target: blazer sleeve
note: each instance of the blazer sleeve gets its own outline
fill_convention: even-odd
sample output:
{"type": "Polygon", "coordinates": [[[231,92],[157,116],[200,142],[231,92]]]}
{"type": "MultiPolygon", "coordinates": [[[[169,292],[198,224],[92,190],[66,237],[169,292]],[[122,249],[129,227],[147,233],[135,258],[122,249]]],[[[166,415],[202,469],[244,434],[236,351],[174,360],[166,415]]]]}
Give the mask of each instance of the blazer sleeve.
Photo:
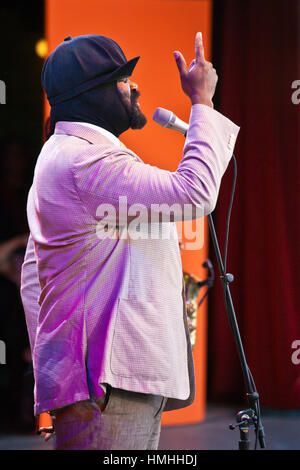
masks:
{"type": "Polygon", "coordinates": [[[33,240],[31,234],[30,234],[21,271],[21,283],[20,292],[24,310],[29,338],[31,350],[33,353],[38,322],[38,317],[40,306],[39,307],[40,285],[38,277],[37,266],[33,240]]]}
{"type": "Polygon", "coordinates": [[[194,104],[191,109],[189,126],[183,151],[183,157],[174,173],[145,163],[129,150],[113,146],[90,145],[76,157],[72,169],[78,194],[87,211],[97,218],[99,214],[99,205],[107,203],[113,206],[117,216],[126,215],[127,219],[132,215],[132,205],[136,208],[139,204],[148,211],[154,211],[163,212],[161,205],[165,206],[167,214],[170,205],[174,208],[172,221],[187,220],[184,216],[185,204],[193,208],[192,219],[211,213],[215,207],[222,177],[232,156],[236,139],[240,128],[220,113],[206,105],[194,104]],[[120,205],[120,195],[123,199],[120,205]]]}

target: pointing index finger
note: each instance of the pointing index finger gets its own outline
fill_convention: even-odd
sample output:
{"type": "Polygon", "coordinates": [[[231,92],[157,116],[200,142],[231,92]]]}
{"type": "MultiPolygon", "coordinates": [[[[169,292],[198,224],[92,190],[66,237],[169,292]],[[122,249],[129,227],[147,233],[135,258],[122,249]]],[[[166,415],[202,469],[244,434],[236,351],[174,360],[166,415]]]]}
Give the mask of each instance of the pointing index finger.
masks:
{"type": "Polygon", "coordinates": [[[203,42],[202,34],[203,33],[199,32],[196,34],[195,43],[195,53],[196,61],[203,62],[205,61],[204,49],[203,42]]]}

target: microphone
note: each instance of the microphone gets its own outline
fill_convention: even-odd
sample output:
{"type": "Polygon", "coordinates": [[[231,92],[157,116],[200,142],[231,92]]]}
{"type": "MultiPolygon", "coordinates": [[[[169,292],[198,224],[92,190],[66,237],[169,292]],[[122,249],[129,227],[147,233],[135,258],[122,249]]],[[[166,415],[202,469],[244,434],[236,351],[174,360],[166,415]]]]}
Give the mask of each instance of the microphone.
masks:
{"type": "Polygon", "coordinates": [[[172,129],[181,133],[182,133],[185,137],[187,132],[189,125],[185,122],[178,118],[173,112],[160,107],[155,110],[155,111],[153,115],[153,120],[157,123],[163,127],[172,129]]]}

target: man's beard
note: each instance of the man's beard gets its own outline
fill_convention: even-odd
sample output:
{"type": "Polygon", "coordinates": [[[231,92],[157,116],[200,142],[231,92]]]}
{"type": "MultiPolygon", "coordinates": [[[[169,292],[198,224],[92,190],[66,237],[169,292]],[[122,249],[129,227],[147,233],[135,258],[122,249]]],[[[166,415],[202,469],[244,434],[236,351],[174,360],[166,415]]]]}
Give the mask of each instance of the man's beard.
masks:
{"type": "Polygon", "coordinates": [[[145,115],[141,112],[137,103],[137,99],[139,98],[140,94],[138,91],[132,89],[131,94],[131,104],[129,109],[128,110],[130,122],[130,128],[133,129],[142,129],[145,125],[147,123],[147,119],[145,115]]]}

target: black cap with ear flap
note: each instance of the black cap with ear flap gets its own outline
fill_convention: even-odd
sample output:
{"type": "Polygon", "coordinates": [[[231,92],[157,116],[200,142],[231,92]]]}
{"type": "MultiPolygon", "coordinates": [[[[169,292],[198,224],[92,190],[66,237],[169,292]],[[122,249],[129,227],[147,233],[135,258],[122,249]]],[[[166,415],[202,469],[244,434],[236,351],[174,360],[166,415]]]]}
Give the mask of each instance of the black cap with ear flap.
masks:
{"type": "Polygon", "coordinates": [[[42,72],[42,84],[45,90],[49,102],[51,106],[58,104],[71,99],[85,92],[101,85],[116,81],[120,78],[131,76],[132,73],[140,57],[136,57],[128,61],[119,45],[113,40],[103,36],[93,35],[86,35],[72,38],[69,36],[50,54],[45,63],[42,72]]]}

